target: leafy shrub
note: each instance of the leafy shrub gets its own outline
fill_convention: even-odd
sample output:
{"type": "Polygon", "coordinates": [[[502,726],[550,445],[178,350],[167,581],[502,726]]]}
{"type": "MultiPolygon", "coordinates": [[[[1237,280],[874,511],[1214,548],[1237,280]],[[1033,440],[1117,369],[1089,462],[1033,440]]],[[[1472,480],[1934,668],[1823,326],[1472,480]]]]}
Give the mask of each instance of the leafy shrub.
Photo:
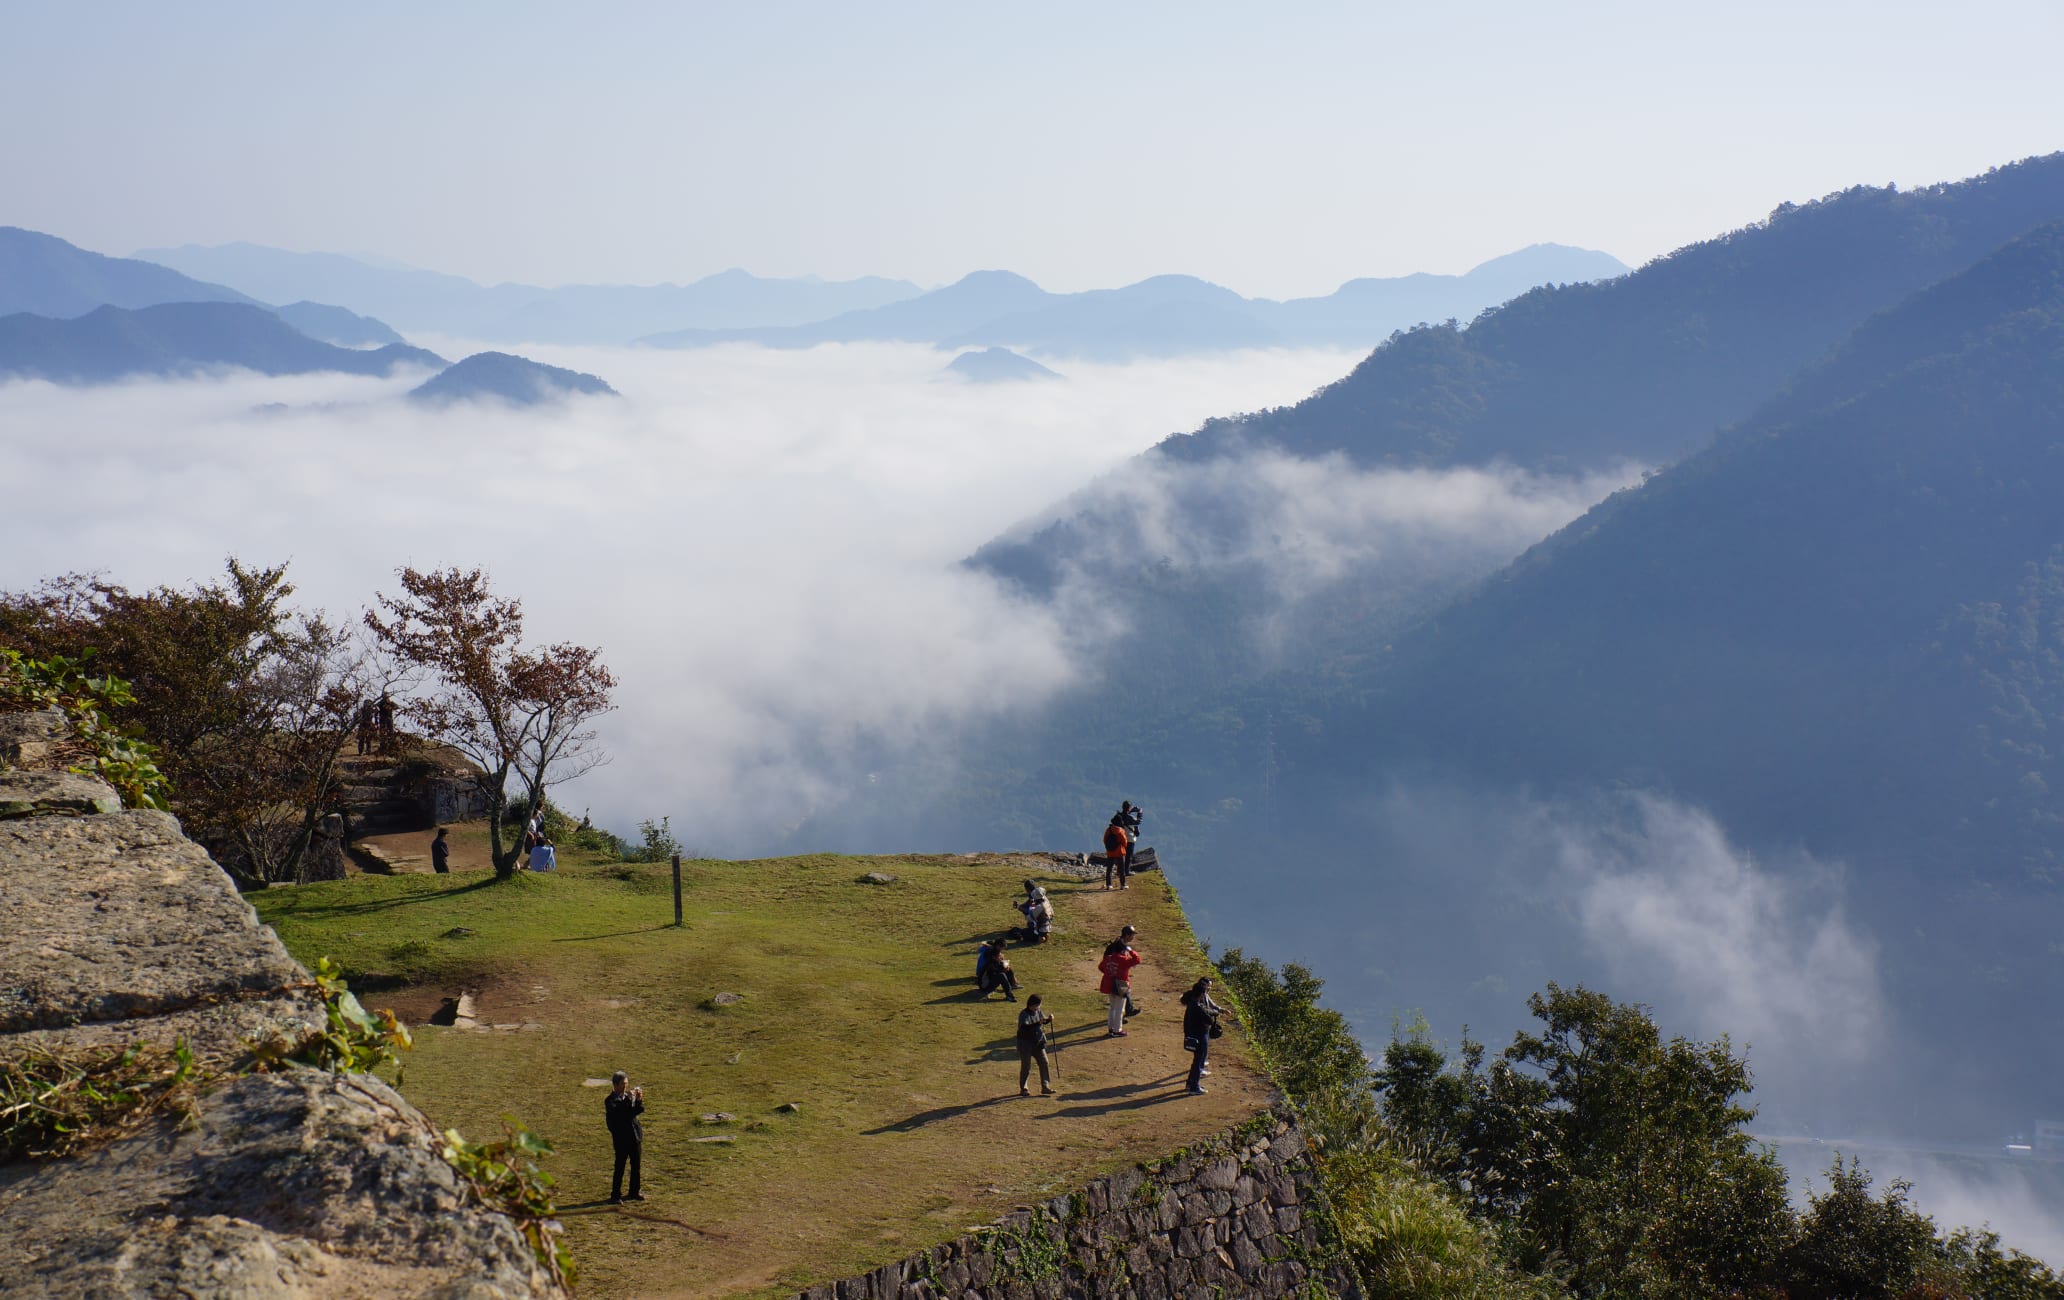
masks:
{"type": "Polygon", "coordinates": [[[672,856],[684,852],[682,844],[670,829],[670,817],[663,817],[656,823],[650,820],[641,821],[638,828],[641,842],[626,855],[645,862],[661,862],[670,861],[672,856]]]}
{"type": "Polygon", "coordinates": [[[399,1052],[412,1049],[413,1037],[391,1010],[367,1011],[350,991],[339,966],[326,956],[314,962],[312,983],[325,1005],[325,1027],[297,1041],[253,1045],[254,1069],[266,1070],[291,1062],[337,1072],[373,1072],[384,1065],[395,1067],[397,1087],[403,1082],[404,1071],[399,1052]]]}
{"type": "Polygon", "coordinates": [[[155,748],[112,724],[111,713],[136,703],[128,682],[113,676],[92,677],[85,669],[93,654],[90,649],[76,658],[55,654],[43,659],[31,658],[15,650],[0,646],[0,703],[29,709],[56,708],[64,713],[75,737],[91,756],[85,766],[74,769],[104,779],[121,797],[126,806],[166,809],[171,786],[158,767],[155,748]]]}
{"type": "Polygon", "coordinates": [[[572,1285],[578,1269],[561,1241],[552,1192],[555,1180],[538,1167],[538,1160],[554,1150],[548,1142],[508,1116],[502,1117],[503,1139],[484,1143],[467,1142],[456,1129],[444,1130],[442,1154],[482,1204],[515,1220],[538,1261],[561,1285],[572,1285]]]}

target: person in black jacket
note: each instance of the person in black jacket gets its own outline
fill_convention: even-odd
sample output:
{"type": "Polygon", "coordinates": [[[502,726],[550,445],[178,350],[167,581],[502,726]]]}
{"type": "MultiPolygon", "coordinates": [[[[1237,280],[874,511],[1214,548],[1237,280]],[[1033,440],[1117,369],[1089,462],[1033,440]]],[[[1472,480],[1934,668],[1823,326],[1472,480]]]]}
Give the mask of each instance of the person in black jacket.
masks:
{"type": "Polygon", "coordinates": [[[1020,1096],[1030,1096],[1029,1077],[1032,1066],[1036,1063],[1040,1076],[1042,1095],[1053,1095],[1047,1031],[1054,1018],[1043,1010],[1041,994],[1032,994],[1017,1018],[1016,1045],[1020,1061],[1020,1096]]]}
{"type": "Polygon", "coordinates": [[[449,843],[447,839],[448,828],[438,827],[431,848],[433,873],[444,874],[449,873],[449,843]]]}
{"type": "Polygon", "coordinates": [[[1208,1057],[1211,1038],[1217,1031],[1217,1019],[1224,1009],[1213,1002],[1209,995],[1210,977],[1199,979],[1180,999],[1185,1009],[1183,1019],[1184,1047],[1192,1053],[1192,1061],[1186,1089],[1190,1095],[1202,1095],[1205,1091],[1201,1081],[1208,1072],[1208,1057]]]}
{"type": "Polygon", "coordinates": [[[619,1204],[626,1200],[643,1200],[641,1188],[642,1125],[639,1117],[643,1111],[642,1088],[629,1088],[627,1072],[620,1070],[612,1075],[612,1091],[605,1099],[605,1119],[614,1145],[615,1161],[609,1204],[619,1204]],[[627,1162],[630,1170],[630,1191],[627,1199],[623,1194],[623,1180],[627,1162]]]}

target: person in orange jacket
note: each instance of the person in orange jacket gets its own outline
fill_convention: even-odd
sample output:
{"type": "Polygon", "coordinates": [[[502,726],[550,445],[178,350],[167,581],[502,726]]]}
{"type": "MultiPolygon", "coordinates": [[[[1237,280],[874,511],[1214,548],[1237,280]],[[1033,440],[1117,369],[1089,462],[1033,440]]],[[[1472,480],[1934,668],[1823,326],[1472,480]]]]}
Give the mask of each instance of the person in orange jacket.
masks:
{"type": "Polygon", "coordinates": [[[1127,882],[1131,843],[1129,832],[1122,820],[1121,814],[1112,819],[1104,831],[1103,841],[1106,860],[1104,887],[1108,892],[1112,887],[1113,874],[1115,870],[1119,888],[1130,888],[1127,882]]]}
{"type": "Polygon", "coordinates": [[[1100,991],[1108,998],[1108,1036],[1125,1036],[1124,1021],[1131,994],[1131,972],[1143,960],[1131,946],[1131,940],[1136,934],[1135,928],[1128,924],[1122,930],[1118,939],[1108,947],[1098,966],[1102,976],[1100,991]]]}

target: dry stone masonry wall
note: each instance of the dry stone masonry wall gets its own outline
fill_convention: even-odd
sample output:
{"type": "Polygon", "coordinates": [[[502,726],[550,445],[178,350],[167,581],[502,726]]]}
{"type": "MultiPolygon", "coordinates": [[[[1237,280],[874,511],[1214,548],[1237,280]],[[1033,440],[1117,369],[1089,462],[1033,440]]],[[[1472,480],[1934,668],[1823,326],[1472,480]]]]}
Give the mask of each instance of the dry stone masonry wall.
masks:
{"type": "Polygon", "coordinates": [[[1359,1296],[1343,1268],[1329,1262],[1312,1207],[1317,1182],[1302,1132],[1289,1115],[1267,1111],[1215,1140],[1155,1164],[1123,1170],[1098,1180],[1080,1192],[1012,1213],[988,1228],[866,1274],[808,1289],[797,1300],[1163,1300],[1359,1296]]]}
{"type": "MultiPolygon", "coordinates": [[[[417,1109],[375,1078],[299,1068],[233,1078],[205,1093],[190,1121],[168,1116],[140,1132],[78,1156],[0,1165],[0,1297],[224,1297],[477,1300],[561,1296],[510,1219],[480,1207],[442,1157],[439,1136],[417,1109]]],[[[121,809],[113,791],[94,778],[36,768],[65,738],[58,714],[0,715],[0,1062],[46,1053],[74,1055],[184,1040],[202,1060],[234,1061],[251,1042],[318,1028],[324,1014],[303,970],[236,892],[226,875],[165,813],[121,809]]]]}

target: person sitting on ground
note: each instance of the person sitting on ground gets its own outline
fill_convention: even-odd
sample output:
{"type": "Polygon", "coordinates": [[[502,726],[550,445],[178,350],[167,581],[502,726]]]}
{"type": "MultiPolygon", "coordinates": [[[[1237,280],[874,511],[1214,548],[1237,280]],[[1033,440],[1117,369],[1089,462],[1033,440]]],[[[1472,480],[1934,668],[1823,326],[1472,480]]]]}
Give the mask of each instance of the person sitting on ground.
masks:
{"type": "Polygon", "coordinates": [[[1099,964],[1101,975],[1100,992],[1108,998],[1108,1037],[1125,1036],[1124,1018],[1129,1009],[1131,990],[1131,972],[1143,960],[1130,944],[1137,931],[1128,924],[1122,930],[1119,938],[1108,946],[1099,964]]]}
{"type": "Polygon", "coordinates": [[[1004,955],[1006,941],[1002,936],[985,943],[978,951],[976,977],[979,994],[985,999],[994,990],[1000,988],[1005,992],[1008,1000],[1015,1002],[1016,978],[1009,961],[1004,955]]]}
{"type": "Polygon", "coordinates": [[[529,868],[535,872],[547,872],[556,870],[556,854],[554,845],[547,839],[540,838],[530,852],[529,868]]]}
{"type": "Polygon", "coordinates": [[[1121,822],[1122,813],[1116,814],[1104,830],[1105,871],[1104,890],[1111,890],[1114,871],[1120,888],[1128,888],[1129,860],[1130,841],[1128,832],[1121,822]]]}
{"type": "Polygon", "coordinates": [[[1015,906],[1024,915],[1026,922],[1023,932],[1026,942],[1044,942],[1049,935],[1053,912],[1051,903],[1044,889],[1031,880],[1025,880],[1026,898],[1015,906]]]}
{"type": "Polygon", "coordinates": [[[438,827],[431,848],[432,868],[434,873],[444,874],[449,872],[449,864],[450,846],[447,838],[448,828],[438,827]]]}
{"type": "Polygon", "coordinates": [[[1031,1067],[1036,1062],[1040,1073],[1042,1095],[1053,1095],[1048,1049],[1047,1027],[1053,1023],[1054,1017],[1042,1010],[1042,995],[1033,994],[1028,997],[1025,1008],[1017,1017],[1016,1044],[1020,1062],[1020,1096],[1031,1096],[1028,1085],[1031,1067]]]}
{"type": "Polygon", "coordinates": [[[1203,977],[1180,997],[1184,1007],[1183,1029],[1185,1049],[1191,1052],[1192,1059],[1187,1084],[1188,1094],[1201,1096],[1205,1091],[1201,1080],[1209,1074],[1208,1061],[1210,1040],[1221,1033],[1217,1018],[1224,1010],[1209,997],[1211,978],[1203,977]]]}

